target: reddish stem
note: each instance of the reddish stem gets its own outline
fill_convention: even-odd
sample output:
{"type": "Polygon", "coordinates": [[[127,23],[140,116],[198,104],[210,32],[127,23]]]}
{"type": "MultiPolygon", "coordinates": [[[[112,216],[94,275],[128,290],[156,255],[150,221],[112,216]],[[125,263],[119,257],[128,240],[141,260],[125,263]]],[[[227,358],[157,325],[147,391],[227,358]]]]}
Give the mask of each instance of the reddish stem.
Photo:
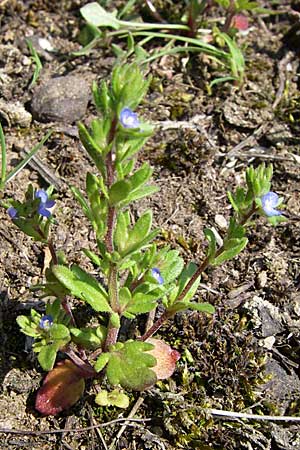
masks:
{"type": "MultiPolygon", "coordinates": [[[[202,263],[193,275],[181,293],[176,300],[176,303],[182,301],[198,278],[204,271],[209,266],[210,262],[207,256],[202,263]]],[[[170,312],[165,311],[162,315],[152,326],[141,338],[141,340],[145,341],[155,333],[161,327],[164,322],[174,315],[170,312]]],[[[239,224],[243,226],[249,219],[258,209],[254,201],[252,206],[248,212],[240,219],[239,224]]],[[[218,257],[224,250],[224,246],[221,246],[214,256],[218,257]]]]}
{"type": "Polygon", "coordinates": [[[232,21],[235,14],[236,13],[235,4],[234,0],[230,0],[230,4],[227,11],[227,14],[224,26],[222,27],[222,31],[225,33],[227,33],[231,27],[232,21]]]}

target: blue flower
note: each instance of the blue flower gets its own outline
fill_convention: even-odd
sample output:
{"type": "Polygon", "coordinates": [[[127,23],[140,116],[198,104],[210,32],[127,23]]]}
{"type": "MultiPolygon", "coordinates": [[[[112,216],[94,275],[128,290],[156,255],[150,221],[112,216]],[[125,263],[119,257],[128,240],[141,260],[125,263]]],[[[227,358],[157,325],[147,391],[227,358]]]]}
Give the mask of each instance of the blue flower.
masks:
{"type": "Polygon", "coordinates": [[[8,214],[11,219],[13,220],[18,218],[18,210],[17,212],[16,208],[12,207],[10,207],[7,211],[8,214]]]}
{"type": "Polygon", "coordinates": [[[279,195],[271,191],[266,194],[262,196],[261,200],[262,204],[262,208],[264,212],[268,217],[277,216],[281,215],[283,211],[276,210],[277,205],[278,207],[279,201],[279,195]]]}
{"type": "Polygon", "coordinates": [[[151,273],[152,276],[160,285],[164,283],[164,280],[159,269],[157,268],[152,268],[151,273]]]}
{"type": "Polygon", "coordinates": [[[34,197],[40,199],[40,203],[38,207],[38,214],[48,218],[51,216],[51,212],[47,210],[55,205],[55,201],[53,200],[48,200],[48,194],[43,190],[37,190],[34,197]]]}
{"type": "Polygon", "coordinates": [[[39,328],[40,328],[46,331],[49,331],[53,324],[53,319],[51,315],[44,315],[41,319],[39,323],[39,328]]]}
{"type": "Polygon", "coordinates": [[[138,120],[138,115],[135,113],[129,108],[128,107],[124,107],[121,111],[120,116],[120,121],[121,125],[125,128],[138,128],[140,125],[139,118],[138,120]]]}

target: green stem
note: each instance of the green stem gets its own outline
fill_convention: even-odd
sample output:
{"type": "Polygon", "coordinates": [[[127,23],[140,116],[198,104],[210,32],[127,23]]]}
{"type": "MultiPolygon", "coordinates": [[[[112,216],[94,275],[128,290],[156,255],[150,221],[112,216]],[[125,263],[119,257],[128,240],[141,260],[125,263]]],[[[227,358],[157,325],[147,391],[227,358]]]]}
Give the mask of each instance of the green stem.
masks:
{"type": "MultiPolygon", "coordinates": [[[[229,54],[222,50],[197,38],[191,38],[183,36],[164,33],[154,32],[143,32],[137,31],[139,32],[132,32],[132,36],[147,36],[161,38],[178,41],[182,41],[185,43],[191,44],[197,46],[202,49],[202,51],[206,53],[214,56],[218,58],[222,58],[229,59],[229,54]]],[[[125,37],[128,35],[121,31],[123,30],[117,30],[119,31],[109,33],[109,36],[121,35],[118,37],[125,37]]],[[[208,31],[211,33],[211,30],[208,31]]]]}
{"type": "MultiPolygon", "coordinates": [[[[182,301],[194,284],[199,277],[207,268],[210,264],[210,258],[206,257],[202,263],[190,279],[185,287],[176,300],[176,303],[182,301]]],[[[145,341],[155,333],[163,324],[167,320],[173,315],[165,311],[162,315],[152,326],[141,338],[141,340],[145,341]]],[[[252,206],[248,212],[243,216],[241,218],[239,222],[241,226],[245,225],[250,218],[258,209],[254,201],[252,206]]],[[[214,256],[217,257],[224,252],[224,246],[222,245],[218,250],[214,256]]]]}

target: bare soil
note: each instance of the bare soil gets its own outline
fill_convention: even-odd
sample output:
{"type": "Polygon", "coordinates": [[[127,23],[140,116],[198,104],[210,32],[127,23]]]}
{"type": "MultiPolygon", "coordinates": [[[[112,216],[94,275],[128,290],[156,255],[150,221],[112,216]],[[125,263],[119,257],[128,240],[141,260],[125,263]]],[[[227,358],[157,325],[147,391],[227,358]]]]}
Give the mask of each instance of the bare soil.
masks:
{"type": "MultiPolygon", "coordinates": [[[[169,449],[288,450],[300,448],[300,423],[220,418],[204,410],[210,408],[253,414],[300,416],[300,316],[299,271],[300,249],[299,213],[300,197],[299,104],[299,2],[259,1],[261,5],[279,14],[251,17],[249,31],[238,39],[246,57],[246,76],[242,88],[227,83],[215,86],[209,95],[206,84],[219,74],[219,69],[202,55],[165,57],[148,68],[153,77],[152,87],[138,113],[157,124],[157,131],[142,153],[140,160],[149,160],[154,169],[154,181],[161,189],[156,196],[135,206],[137,214],[150,206],[154,209],[155,223],[164,229],[160,241],[178,249],[186,260],[201,261],[205,253],[204,227],[215,227],[221,237],[231,212],[225,192],[244,182],[243,175],[247,166],[271,162],[274,166],[273,190],[283,195],[289,221],[275,228],[258,219],[249,230],[249,244],[240,257],[219,268],[207,270],[197,295],[199,299],[213,303],[217,311],[213,318],[190,312],[177,315],[174,322],[166,325],[159,334],[183,355],[172,378],[141,394],[132,393],[129,411],[95,407],[92,386],[87,386],[85,397],[70,410],[57,417],[41,418],[34,409],[34,396],[44,376],[31,350],[29,341],[19,331],[15,320],[18,315],[29,313],[31,306],[43,312],[44,304],[28,287],[43,280],[44,254],[42,247],[23,235],[10,221],[4,208],[0,208],[0,334],[1,338],[0,449],[30,448],[34,450],[74,449],[169,449]],[[38,431],[82,428],[128,415],[137,400],[140,404],[135,417],[150,420],[130,426],[116,439],[121,423],[100,430],[42,435],[12,434],[9,430],[38,431]]],[[[55,130],[33,162],[8,184],[1,199],[22,199],[28,183],[44,188],[53,182],[57,195],[55,245],[66,253],[68,260],[90,267],[79,249],[83,247],[93,248],[93,233],[68,189],[71,184],[83,189],[86,171],[91,170],[89,159],[78,139],[75,124],[69,119],[64,122],[31,119],[32,101],[39,87],[56,76],[74,75],[89,82],[109,78],[115,59],[109,43],[102,43],[88,55],[74,58],[71,53],[80,48],[77,37],[83,25],[78,9],[87,2],[79,0],[2,1],[0,5],[0,118],[4,128],[8,150],[8,164],[11,169],[50,129],[55,130]],[[34,67],[25,39],[46,38],[56,51],[40,53],[43,67],[37,86],[30,88],[34,67]]],[[[156,2],[159,13],[168,20],[178,20],[184,2],[156,2]]],[[[88,124],[96,112],[90,100],[82,120],[88,124]]],[[[74,313],[79,319],[90,311],[74,304],[74,313]]],[[[109,8],[119,7],[122,2],[109,2],[109,8]]],[[[214,9],[215,18],[220,17],[220,10],[214,9]]]]}

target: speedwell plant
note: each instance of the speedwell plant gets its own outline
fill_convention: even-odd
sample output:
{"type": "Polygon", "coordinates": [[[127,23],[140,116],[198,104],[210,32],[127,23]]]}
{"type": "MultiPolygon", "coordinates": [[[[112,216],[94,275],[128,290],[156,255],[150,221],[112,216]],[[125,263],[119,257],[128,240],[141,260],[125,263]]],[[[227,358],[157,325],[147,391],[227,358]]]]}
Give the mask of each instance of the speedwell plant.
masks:
{"type": "Polygon", "coordinates": [[[82,396],[86,379],[94,379],[98,391],[96,402],[101,405],[129,406],[129,399],[124,391],[133,390],[141,391],[153,386],[157,381],[171,377],[180,354],[161,339],[153,338],[163,323],[179,312],[189,309],[209,314],[214,314],[214,306],[197,301],[195,296],[202,272],[209,266],[216,266],[237,256],[247,245],[246,229],[253,215],[264,215],[273,225],[285,219],[277,208],[281,202],[276,193],[271,192],[272,167],[249,168],[246,173],[246,187],[229,194],[233,215],[221,246],[217,245],[214,232],[209,229],[204,230],[208,243],[206,256],[199,266],[193,262],[185,263],[177,250],[155,245],[155,239],[161,230],[152,228],[152,213],[149,209],[137,218],[131,206],[141,198],[155,194],[159,188],[150,184],[152,170],[147,162],[136,166],[136,156],[154,130],[141,119],[135,111],[146,93],[150,80],[145,79],[136,64],[115,67],[110,84],[93,85],[93,97],[100,117],[93,120],[89,130],[80,122],[79,127],[80,139],[95,165],[95,173],[87,173],[85,194],[73,186],[72,191],[94,231],[97,251],[83,250],[86,256],[99,269],[97,278],[77,265],[67,263],[64,256],[57,252],[51,238],[51,225],[55,223],[53,216],[54,199],[51,190],[35,190],[30,185],[24,203],[12,201],[8,213],[15,224],[34,239],[49,247],[52,259],[45,275],[45,283],[33,288],[40,289],[43,297],[49,299],[44,315],[32,309],[30,317],[20,315],[17,320],[22,332],[34,339],[33,348],[43,369],[49,372],[37,396],[36,407],[42,414],[56,414],[72,405],[82,396]],[[143,334],[135,339],[119,339],[120,329],[130,320],[135,320],[142,314],[154,312],[159,303],[163,312],[143,334]],[[77,327],[76,322],[76,310],[72,311],[72,297],[91,306],[94,314],[93,326],[77,327]],[[105,377],[110,390],[100,388],[105,377]]]}

